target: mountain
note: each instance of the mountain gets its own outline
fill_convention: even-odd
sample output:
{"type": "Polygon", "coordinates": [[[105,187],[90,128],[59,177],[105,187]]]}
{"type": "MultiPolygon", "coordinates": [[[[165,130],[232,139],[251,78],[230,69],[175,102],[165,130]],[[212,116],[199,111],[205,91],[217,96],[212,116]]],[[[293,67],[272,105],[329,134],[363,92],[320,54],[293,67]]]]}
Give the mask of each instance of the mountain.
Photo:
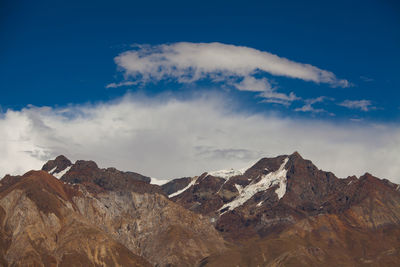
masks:
{"type": "Polygon", "coordinates": [[[225,242],[216,230],[208,223],[208,219],[187,210],[169,200],[158,186],[150,185],[147,179],[143,181],[143,176],[132,173],[121,172],[111,168],[99,169],[93,161],[78,161],[73,165],[66,164],[61,156],[54,161],[49,162],[42,168],[65,173],[59,179],[44,171],[31,171],[22,176],[7,176],[1,180],[0,193],[1,244],[0,257],[3,266],[37,266],[57,266],[149,266],[153,265],[164,266],[189,266],[207,256],[225,250],[225,242]]]}
{"type": "Polygon", "coordinates": [[[0,266],[279,266],[397,266],[400,262],[400,186],[389,181],[376,178],[368,173],[358,178],[353,176],[344,179],[338,178],[332,173],[319,170],[311,161],[303,159],[298,152],[288,155],[262,159],[246,170],[226,170],[204,173],[198,176],[174,179],[162,185],[151,184],[152,178],[133,172],[125,172],[112,168],[99,168],[95,162],[80,160],[73,163],[62,155],[47,162],[40,171],[30,171],[21,176],[5,176],[0,182],[0,266]]]}
{"type": "Polygon", "coordinates": [[[202,266],[231,266],[236,263],[241,266],[276,265],[315,266],[328,265],[345,265],[354,266],[366,264],[385,266],[392,266],[400,263],[400,197],[399,186],[386,180],[381,180],[367,173],[359,178],[353,177],[339,179],[333,173],[321,171],[310,160],[305,160],[296,152],[290,155],[262,159],[242,174],[223,178],[206,173],[194,178],[192,183],[183,191],[171,196],[172,200],[190,210],[211,217],[217,230],[230,242],[241,245],[220,254],[203,260],[202,266]]]}

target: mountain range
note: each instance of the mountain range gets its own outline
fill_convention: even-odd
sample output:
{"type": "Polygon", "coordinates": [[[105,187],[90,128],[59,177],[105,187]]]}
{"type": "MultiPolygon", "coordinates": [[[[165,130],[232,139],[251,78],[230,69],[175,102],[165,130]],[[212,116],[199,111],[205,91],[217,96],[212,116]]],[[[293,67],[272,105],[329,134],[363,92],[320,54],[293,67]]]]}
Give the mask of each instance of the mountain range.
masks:
{"type": "Polygon", "coordinates": [[[21,176],[6,175],[0,182],[0,266],[400,266],[400,186],[385,179],[380,179],[368,173],[358,177],[337,178],[333,173],[320,170],[311,162],[296,152],[292,154],[261,159],[248,169],[206,172],[197,176],[172,179],[162,184],[157,180],[138,173],[120,171],[114,168],[99,168],[94,161],[79,160],[74,163],[62,155],[50,160],[38,171],[29,171],[21,176]]]}

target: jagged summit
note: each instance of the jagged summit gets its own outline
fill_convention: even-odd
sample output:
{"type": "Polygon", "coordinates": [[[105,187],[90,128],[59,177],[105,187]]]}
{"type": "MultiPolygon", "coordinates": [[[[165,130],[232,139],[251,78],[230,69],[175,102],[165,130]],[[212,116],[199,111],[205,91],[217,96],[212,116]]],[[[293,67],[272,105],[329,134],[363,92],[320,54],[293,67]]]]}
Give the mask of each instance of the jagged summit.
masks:
{"type": "Polygon", "coordinates": [[[77,160],[73,165],[66,157],[62,155],[53,160],[49,160],[42,168],[42,169],[64,182],[72,184],[81,184],[85,186],[92,192],[115,191],[122,191],[131,190],[137,192],[157,193],[164,194],[160,187],[154,185],[150,185],[150,178],[135,172],[124,172],[112,167],[103,169],[98,167],[95,161],[87,160],[77,160]]]}
{"type": "Polygon", "coordinates": [[[64,171],[64,170],[72,165],[72,162],[67,158],[63,155],[58,155],[54,160],[50,160],[45,164],[43,165],[42,170],[43,170],[51,174],[55,174],[64,171]]]}
{"type": "Polygon", "coordinates": [[[291,155],[288,156],[291,158],[304,159],[298,151],[294,151],[291,155]]]}

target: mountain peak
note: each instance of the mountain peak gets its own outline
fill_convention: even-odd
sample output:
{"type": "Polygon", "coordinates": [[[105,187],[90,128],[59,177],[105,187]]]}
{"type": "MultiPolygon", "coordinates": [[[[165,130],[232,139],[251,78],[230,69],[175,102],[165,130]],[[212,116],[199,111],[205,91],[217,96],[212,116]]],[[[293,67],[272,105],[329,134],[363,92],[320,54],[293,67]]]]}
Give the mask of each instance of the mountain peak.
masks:
{"type": "Polygon", "coordinates": [[[63,155],[60,155],[56,157],[55,160],[56,161],[66,161],[70,162],[70,161],[67,157],[63,155]]]}
{"type": "Polygon", "coordinates": [[[84,184],[87,188],[93,192],[114,191],[132,191],[142,193],[156,193],[165,194],[160,187],[150,184],[150,178],[138,173],[127,171],[129,172],[120,171],[115,168],[99,168],[95,161],[88,160],[78,160],[72,165],[64,170],[66,171],[61,172],[61,177],[56,177],[61,179],[62,181],[73,184],[84,184]]]}
{"type": "Polygon", "coordinates": [[[42,170],[54,175],[54,174],[59,173],[63,171],[72,165],[72,163],[68,158],[63,155],[59,155],[53,160],[46,161],[48,162],[47,163],[43,165],[42,170]]]}
{"type": "Polygon", "coordinates": [[[298,151],[296,151],[292,153],[289,157],[294,158],[298,158],[303,159],[303,158],[298,151]]]}

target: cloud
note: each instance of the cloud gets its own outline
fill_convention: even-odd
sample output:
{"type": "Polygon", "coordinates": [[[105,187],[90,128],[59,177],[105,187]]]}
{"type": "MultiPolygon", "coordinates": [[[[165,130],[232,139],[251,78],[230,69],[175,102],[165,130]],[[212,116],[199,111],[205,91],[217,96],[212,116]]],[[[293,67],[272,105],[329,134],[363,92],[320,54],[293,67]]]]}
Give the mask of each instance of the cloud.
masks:
{"type": "Polygon", "coordinates": [[[172,80],[182,83],[191,83],[205,79],[209,79],[214,82],[223,82],[238,90],[260,92],[259,96],[264,98],[271,102],[286,104],[298,99],[293,92],[289,94],[279,93],[276,88],[272,87],[265,77],[261,78],[259,76],[265,73],[273,75],[299,79],[316,83],[326,83],[333,87],[347,87],[351,84],[346,80],[337,78],[332,72],[318,68],[309,64],[298,63],[264,51],[242,46],[229,45],[220,43],[194,43],[183,42],[179,43],[156,45],[138,45],[132,50],[122,53],[115,58],[115,62],[124,73],[126,81],[119,84],[113,83],[107,87],[116,87],[132,80],[143,83],[156,82],[163,80],[172,80]]]}
{"type": "Polygon", "coordinates": [[[224,96],[212,94],[178,100],[170,96],[160,96],[156,98],[149,98],[134,94],[113,101],[89,105],[73,105],[61,108],[35,107],[31,106],[19,111],[9,110],[0,117],[0,146],[2,153],[0,160],[0,176],[9,173],[20,174],[30,169],[39,169],[45,161],[59,154],[64,154],[72,160],[83,159],[93,159],[102,167],[114,166],[120,169],[135,171],[158,178],[167,178],[196,175],[208,170],[246,167],[262,157],[293,153],[296,149],[306,158],[310,159],[320,168],[331,171],[342,177],[353,174],[360,175],[367,171],[382,178],[389,178],[396,182],[400,182],[400,159],[397,154],[400,149],[400,127],[395,125],[376,125],[364,123],[332,123],[313,120],[296,120],[271,115],[253,114],[234,112],[234,104],[224,96]]]}
{"type": "Polygon", "coordinates": [[[320,96],[320,97],[309,99],[304,100],[305,104],[300,108],[296,108],[295,111],[303,112],[320,113],[326,112],[327,111],[323,109],[319,109],[315,108],[312,106],[313,104],[322,102],[327,99],[332,100],[331,98],[323,97],[325,96],[320,96]]]}
{"type": "Polygon", "coordinates": [[[115,83],[111,83],[107,85],[106,84],[106,88],[115,88],[119,87],[124,86],[136,85],[137,83],[138,82],[129,81],[125,81],[123,82],[115,83]]]}
{"type": "Polygon", "coordinates": [[[358,109],[366,112],[372,110],[376,109],[376,107],[372,106],[372,104],[370,100],[356,100],[354,101],[350,100],[346,100],[342,102],[337,105],[343,106],[350,109],[358,109]]]}

